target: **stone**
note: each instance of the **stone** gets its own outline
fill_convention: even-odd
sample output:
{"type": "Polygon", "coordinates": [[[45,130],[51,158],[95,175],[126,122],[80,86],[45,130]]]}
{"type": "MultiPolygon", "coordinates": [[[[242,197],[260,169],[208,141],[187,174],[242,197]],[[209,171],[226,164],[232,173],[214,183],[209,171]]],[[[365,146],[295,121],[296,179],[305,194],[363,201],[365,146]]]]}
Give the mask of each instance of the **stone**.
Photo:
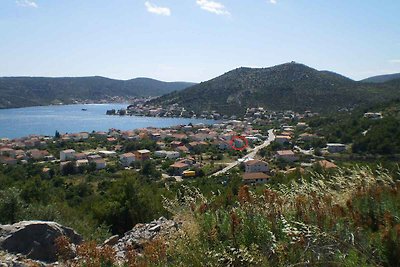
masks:
{"type": "Polygon", "coordinates": [[[55,222],[39,221],[24,221],[9,225],[0,225],[0,248],[10,253],[16,254],[20,253],[30,259],[46,262],[55,262],[57,259],[57,253],[54,241],[57,237],[64,236],[68,237],[71,243],[76,245],[82,243],[82,237],[73,230],[73,229],[65,227],[55,222]]]}
{"type": "Polygon", "coordinates": [[[112,236],[106,240],[104,241],[103,246],[113,246],[117,244],[119,239],[119,236],[117,235],[113,235],[115,236],[112,236]]]}

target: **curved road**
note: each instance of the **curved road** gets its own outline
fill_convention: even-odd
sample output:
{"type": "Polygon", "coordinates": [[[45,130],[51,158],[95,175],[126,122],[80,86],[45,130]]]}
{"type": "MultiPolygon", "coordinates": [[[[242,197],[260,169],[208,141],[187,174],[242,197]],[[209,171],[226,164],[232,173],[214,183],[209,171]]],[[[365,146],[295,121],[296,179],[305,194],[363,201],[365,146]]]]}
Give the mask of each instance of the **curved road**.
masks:
{"type": "MultiPolygon", "coordinates": [[[[257,154],[259,150],[268,146],[275,140],[275,136],[273,132],[273,129],[272,129],[268,131],[268,139],[264,141],[264,143],[260,145],[255,147],[252,151],[243,157],[242,159],[250,158],[254,158],[256,154],[257,154]]],[[[238,160],[237,161],[230,163],[223,169],[211,175],[212,176],[217,176],[224,173],[228,171],[236,166],[242,162],[238,160]]]]}

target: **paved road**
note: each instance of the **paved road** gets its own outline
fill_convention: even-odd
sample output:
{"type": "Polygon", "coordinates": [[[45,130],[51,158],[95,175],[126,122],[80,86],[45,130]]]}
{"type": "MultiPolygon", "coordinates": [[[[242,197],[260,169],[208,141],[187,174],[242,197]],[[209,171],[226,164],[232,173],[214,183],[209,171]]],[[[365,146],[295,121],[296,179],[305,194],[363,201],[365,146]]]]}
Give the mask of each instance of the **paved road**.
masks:
{"type": "Polygon", "coordinates": [[[247,158],[254,158],[256,154],[257,154],[259,150],[268,146],[272,143],[271,142],[275,140],[275,136],[273,132],[273,129],[272,129],[268,131],[268,139],[264,141],[264,143],[260,145],[255,147],[251,152],[246,155],[241,159],[234,162],[230,163],[223,169],[211,175],[212,176],[216,176],[224,173],[228,171],[236,166],[242,162],[240,161],[242,161],[247,158]]]}

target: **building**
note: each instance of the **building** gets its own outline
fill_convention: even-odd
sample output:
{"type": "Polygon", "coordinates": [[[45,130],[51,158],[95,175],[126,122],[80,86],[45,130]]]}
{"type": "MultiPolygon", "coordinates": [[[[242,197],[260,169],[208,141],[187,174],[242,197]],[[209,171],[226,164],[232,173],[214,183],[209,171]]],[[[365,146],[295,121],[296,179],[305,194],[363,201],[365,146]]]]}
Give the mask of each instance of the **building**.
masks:
{"type": "Polygon", "coordinates": [[[60,154],[60,160],[62,161],[73,160],[75,159],[75,155],[76,151],[72,149],[68,149],[68,150],[61,151],[60,154]]]}
{"type": "Polygon", "coordinates": [[[173,174],[176,175],[182,175],[184,171],[188,170],[190,166],[188,166],[190,165],[183,162],[177,162],[175,163],[171,165],[170,164],[170,168],[173,170],[173,174]]]}
{"type": "Polygon", "coordinates": [[[135,154],[131,153],[127,153],[120,155],[120,162],[123,167],[129,167],[135,160],[135,154]]]}
{"type": "Polygon", "coordinates": [[[276,157],[277,159],[281,159],[289,162],[293,162],[298,160],[299,159],[297,155],[291,150],[281,150],[276,152],[276,157]]]}
{"type": "Polygon", "coordinates": [[[76,167],[86,166],[89,165],[89,161],[86,159],[80,159],[76,161],[76,167]]]}
{"type": "Polygon", "coordinates": [[[7,147],[3,147],[5,148],[1,148],[0,151],[0,156],[15,157],[15,150],[7,147]]]}
{"type": "Polygon", "coordinates": [[[261,184],[265,184],[270,178],[271,177],[267,175],[264,173],[260,172],[256,172],[254,173],[244,173],[242,177],[243,183],[248,184],[254,185],[261,184]]]}
{"type": "Polygon", "coordinates": [[[98,170],[106,168],[106,161],[102,158],[98,159],[95,159],[91,161],[91,162],[95,163],[96,167],[96,170],[98,170]]]}
{"type": "Polygon", "coordinates": [[[327,147],[328,152],[333,153],[338,153],[342,152],[346,150],[346,145],[338,143],[329,143],[328,142],[327,147]]]}
{"type": "Polygon", "coordinates": [[[364,115],[365,118],[372,119],[381,119],[383,118],[382,113],[366,112],[364,115]]]}
{"type": "Polygon", "coordinates": [[[139,161],[143,161],[151,159],[150,158],[150,151],[146,149],[142,149],[144,150],[139,150],[135,152],[135,159],[139,161]]]}
{"type": "Polygon", "coordinates": [[[43,150],[33,149],[28,151],[28,154],[32,159],[37,160],[41,160],[45,158],[45,157],[50,155],[48,151],[47,150],[43,150]]]}
{"type": "Polygon", "coordinates": [[[289,142],[291,141],[291,137],[286,135],[277,135],[275,139],[276,142],[280,144],[290,143],[289,142]]]}
{"type": "Polygon", "coordinates": [[[9,165],[13,165],[17,164],[18,160],[10,157],[4,156],[0,156],[0,163],[9,165]]]}
{"type": "Polygon", "coordinates": [[[266,161],[257,160],[253,159],[255,160],[250,160],[245,162],[245,172],[247,173],[268,172],[269,170],[268,163],[264,162],[266,161]]]}

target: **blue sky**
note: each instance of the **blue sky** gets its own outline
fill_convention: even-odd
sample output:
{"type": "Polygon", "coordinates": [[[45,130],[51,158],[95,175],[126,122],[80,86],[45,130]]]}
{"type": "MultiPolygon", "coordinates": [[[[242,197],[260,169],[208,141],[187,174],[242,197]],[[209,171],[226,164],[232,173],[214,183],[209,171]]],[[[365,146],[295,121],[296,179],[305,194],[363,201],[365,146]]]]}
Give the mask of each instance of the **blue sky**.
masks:
{"type": "Polygon", "coordinates": [[[400,0],[197,0],[14,0],[0,0],[0,76],[88,76],[99,75],[113,78],[126,79],[137,77],[150,77],[168,81],[184,80],[197,82],[207,80],[240,66],[257,67],[266,67],[292,61],[297,61],[318,69],[331,70],[355,79],[359,79],[378,74],[400,72],[400,0]]]}

